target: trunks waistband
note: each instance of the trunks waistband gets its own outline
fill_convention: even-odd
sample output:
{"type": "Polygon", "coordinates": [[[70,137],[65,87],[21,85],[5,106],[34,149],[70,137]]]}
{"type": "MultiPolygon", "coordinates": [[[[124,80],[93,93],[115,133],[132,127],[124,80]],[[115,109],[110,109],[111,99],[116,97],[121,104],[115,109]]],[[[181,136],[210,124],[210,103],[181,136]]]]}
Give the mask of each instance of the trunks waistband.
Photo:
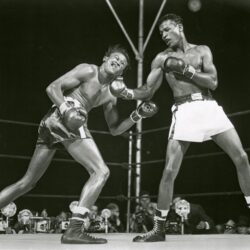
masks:
{"type": "Polygon", "coordinates": [[[191,94],[182,96],[174,97],[175,106],[176,105],[178,105],[188,102],[209,100],[214,100],[212,96],[208,94],[196,93],[191,94]]]}

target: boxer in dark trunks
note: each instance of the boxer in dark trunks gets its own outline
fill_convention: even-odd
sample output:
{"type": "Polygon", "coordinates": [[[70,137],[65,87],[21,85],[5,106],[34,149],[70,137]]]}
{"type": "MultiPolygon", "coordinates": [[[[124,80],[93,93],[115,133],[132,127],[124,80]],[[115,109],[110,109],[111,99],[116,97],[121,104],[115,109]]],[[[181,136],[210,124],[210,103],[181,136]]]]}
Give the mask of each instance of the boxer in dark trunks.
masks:
{"type": "Polygon", "coordinates": [[[87,127],[87,121],[88,113],[91,109],[103,105],[104,115],[110,131],[112,135],[120,135],[132,126],[139,120],[154,115],[158,108],[151,102],[145,102],[139,107],[131,113],[130,117],[120,122],[117,106],[117,98],[111,94],[109,89],[110,83],[123,74],[129,63],[129,57],[125,49],[118,46],[114,46],[109,49],[105,55],[101,66],[84,63],[77,66],[53,82],[47,87],[46,92],[53,103],[52,107],[42,120],[39,127],[39,133],[36,147],[26,173],[20,180],[4,189],[0,193],[0,208],[32,189],[45,172],[51,161],[56,151],[56,147],[57,143],[62,143],[71,156],[87,170],[90,176],[82,190],[78,204],[74,209],[70,223],[66,231],[61,238],[61,242],[67,244],[94,244],[107,243],[106,239],[96,238],[82,231],[82,226],[91,206],[95,203],[109,175],[109,170],[104,161],[87,127]]]}

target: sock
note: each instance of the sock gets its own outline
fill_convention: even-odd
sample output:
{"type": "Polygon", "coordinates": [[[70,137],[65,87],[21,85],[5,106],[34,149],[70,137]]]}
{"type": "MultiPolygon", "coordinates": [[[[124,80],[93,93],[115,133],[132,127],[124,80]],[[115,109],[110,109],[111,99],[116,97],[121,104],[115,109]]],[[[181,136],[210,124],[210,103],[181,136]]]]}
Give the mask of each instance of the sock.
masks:
{"type": "Polygon", "coordinates": [[[89,212],[89,209],[85,207],[75,206],[72,210],[73,213],[71,219],[83,221],[86,221],[84,220],[86,216],[89,212]]]}
{"type": "Polygon", "coordinates": [[[245,196],[245,199],[248,206],[250,209],[250,196],[245,196]]]}
{"type": "Polygon", "coordinates": [[[156,211],[155,216],[156,214],[157,219],[164,220],[166,220],[166,218],[168,214],[169,210],[161,210],[157,208],[156,211]]]}
{"type": "Polygon", "coordinates": [[[75,206],[72,210],[73,213],[75,213],[83,215],[87,213],[89,213],[89,209],[85,207],[75,206]]]}

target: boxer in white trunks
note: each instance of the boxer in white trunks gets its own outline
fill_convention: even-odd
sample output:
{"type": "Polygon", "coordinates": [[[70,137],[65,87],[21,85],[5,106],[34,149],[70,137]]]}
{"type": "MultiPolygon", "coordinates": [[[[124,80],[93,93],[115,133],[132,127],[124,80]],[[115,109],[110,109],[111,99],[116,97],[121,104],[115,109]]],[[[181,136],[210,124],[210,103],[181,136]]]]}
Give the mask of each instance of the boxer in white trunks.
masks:
{"type": "Polygon", "coordinates": [[[112,92],[118,97],[126,99],[135,99],[146,100],[151,98],[160,86],[165,77],[173,93],[175,103],[172,108],[173,115],[170,129],[166,155],[166,162],[159,188],[157,208],[153,230],[144,235],[138,236],[134,238],[135,242],[165,241],[164,227],[164,223],[169,210],[173,195],[174,183],[182,162],[183,157],[191,142],[202,142],[211,139],[226,152],[232,160],[236,167],[239,183],[246,200],[247,204],[250,204],[250,170],[248,157],[242,146],[240,139],[234,127],[222,109],[212,97],[211,92],[216,89],[218,84],[216,67],[213,63],[212,54],[208,46],[191,44],[187,40],[184,33],[182,18],[174,14],[168,14],[159,19],[159,29],[162,39],[165,43],[167,48],[155,56],[151,66],[151,71],[147,78],[147,82],[141,87],[137,89],[129,89],[124,85],[115,83],[111,85],[112,92]]]}

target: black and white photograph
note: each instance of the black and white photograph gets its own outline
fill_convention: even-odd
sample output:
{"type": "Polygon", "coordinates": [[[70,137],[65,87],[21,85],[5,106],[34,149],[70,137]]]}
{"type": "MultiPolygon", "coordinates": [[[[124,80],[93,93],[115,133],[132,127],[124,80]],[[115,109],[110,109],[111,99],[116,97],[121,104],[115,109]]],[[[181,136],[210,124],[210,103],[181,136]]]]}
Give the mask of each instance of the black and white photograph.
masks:
{"type": "Polygon", "coordinates": [[[149,250],[237,250],[250,249],[250,165],[249,161],[250,143],[250,0],[0,0],[0,250],[136,250],[140,249],[149,250]]]}

